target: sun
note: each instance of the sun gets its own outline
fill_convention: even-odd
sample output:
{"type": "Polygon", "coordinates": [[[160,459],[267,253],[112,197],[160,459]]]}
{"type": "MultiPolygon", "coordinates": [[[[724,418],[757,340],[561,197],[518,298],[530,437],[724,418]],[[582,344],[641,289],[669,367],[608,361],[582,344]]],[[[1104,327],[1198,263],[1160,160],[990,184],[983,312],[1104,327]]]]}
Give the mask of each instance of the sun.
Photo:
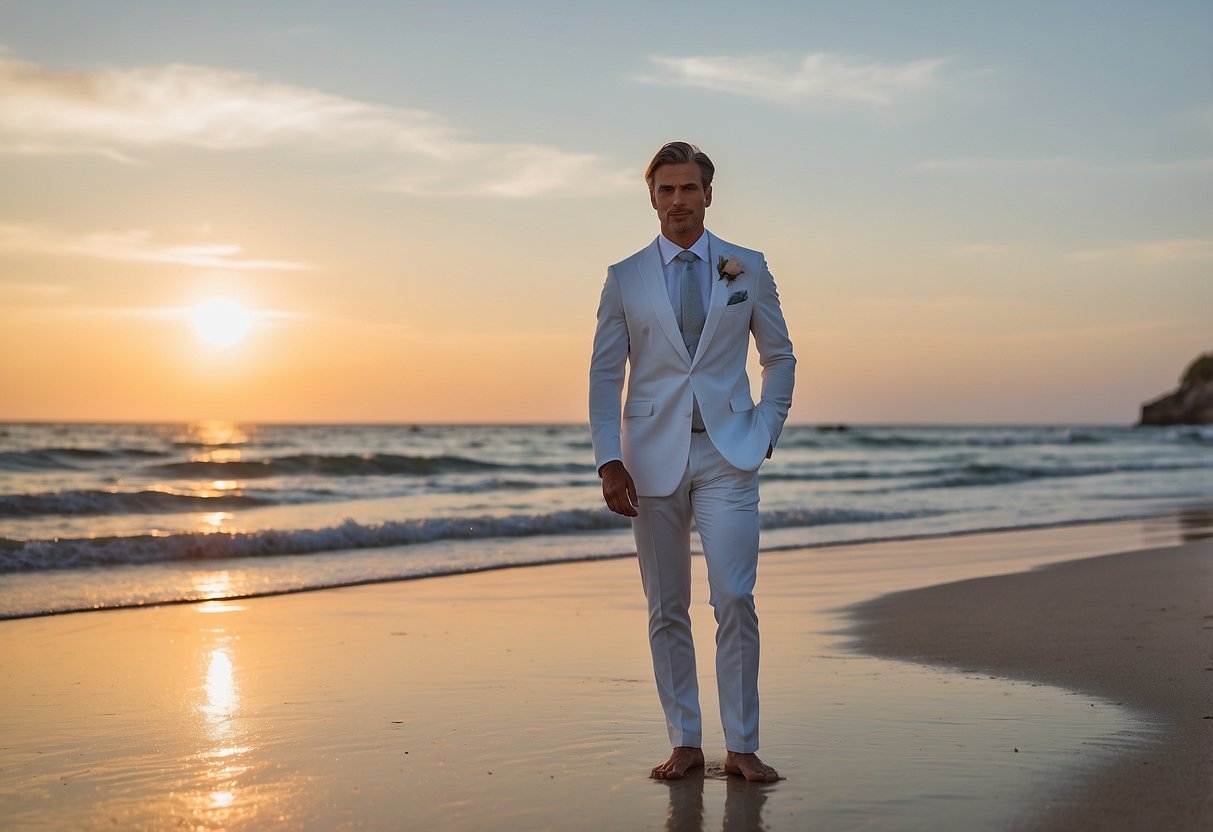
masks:
{"type": "Polygon", "coordinates": [[[203,301],[191,310],[190,316],[196,330],[201,338],[212,345],[225,347],[233,345],[245,338],[251,329],[252,314],[240,304],[230,299],[218,298],[203,301]]]}

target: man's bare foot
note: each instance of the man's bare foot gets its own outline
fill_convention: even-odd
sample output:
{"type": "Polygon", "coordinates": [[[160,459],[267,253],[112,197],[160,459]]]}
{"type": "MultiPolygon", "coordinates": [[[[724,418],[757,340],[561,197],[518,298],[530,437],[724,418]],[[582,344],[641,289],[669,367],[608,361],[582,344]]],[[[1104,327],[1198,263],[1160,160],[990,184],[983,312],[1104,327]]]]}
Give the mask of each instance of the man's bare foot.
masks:
{"type": "Polygon", "coordinates": [[[744,776],[747,781],[773,783],[780,779],[776,770],[765,764],[753,753],[738,753],[730,751],[726,755],[724,767],[726,773],[744,776]]]}
{"type": "Polygon", "coordinates": [[[669,759],[664,763],[652,769],[651,778],[662,780],[675,780],[683,778],[689,770],[703,768],[705,763],[704,756],[700,748],[680,746],[674,748],[669,759]]]}

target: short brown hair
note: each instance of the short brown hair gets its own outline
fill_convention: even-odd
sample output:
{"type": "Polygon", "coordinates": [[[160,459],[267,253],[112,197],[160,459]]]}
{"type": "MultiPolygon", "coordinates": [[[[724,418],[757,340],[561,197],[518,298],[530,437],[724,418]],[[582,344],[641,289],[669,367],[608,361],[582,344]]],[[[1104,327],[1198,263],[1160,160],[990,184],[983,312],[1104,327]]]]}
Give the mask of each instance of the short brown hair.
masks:
{"type": "Polygon", "coordinates": [[[654,185],[656,171],[663,165],[672,164],[684,164],[694,162],[700,168],[702,184],[705,190],[712,184],[715,168],[710,158],[695,146],[689,143],[681,141],[674,141],[664,145],[651,160],[645,171],[645,179],[651,191],[654,185]]]}

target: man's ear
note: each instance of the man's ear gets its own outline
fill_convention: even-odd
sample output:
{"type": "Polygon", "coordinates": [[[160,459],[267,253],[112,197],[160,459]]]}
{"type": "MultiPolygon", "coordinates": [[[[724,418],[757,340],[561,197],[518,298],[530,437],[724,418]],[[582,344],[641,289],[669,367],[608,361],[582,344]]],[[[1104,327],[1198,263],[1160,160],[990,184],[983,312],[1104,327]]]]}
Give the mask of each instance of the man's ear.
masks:
{"type": "Polygon", "coordinates": [[[705,190],[705,207],[710,206],[712,201],[712,186],[709,184],[705,190]]]}
{"type": "Polygon", "coordinates": [[[654,189],[650,185],[649,191],[650,199],[652,207],[656,210],[658,206],[656,201],[654,189]]]}

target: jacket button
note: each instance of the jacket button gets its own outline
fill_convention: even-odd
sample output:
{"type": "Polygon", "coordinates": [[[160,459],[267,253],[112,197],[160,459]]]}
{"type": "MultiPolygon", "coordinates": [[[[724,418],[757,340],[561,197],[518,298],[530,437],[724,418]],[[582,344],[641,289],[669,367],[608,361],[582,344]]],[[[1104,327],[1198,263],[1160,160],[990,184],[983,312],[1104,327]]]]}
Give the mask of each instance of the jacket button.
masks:
{"type": "Polygon", "coordinates": [[[692,412],[690,411],[685,411],[684,413],[684,417],[690,417],[692,416],[692,412]]]}

